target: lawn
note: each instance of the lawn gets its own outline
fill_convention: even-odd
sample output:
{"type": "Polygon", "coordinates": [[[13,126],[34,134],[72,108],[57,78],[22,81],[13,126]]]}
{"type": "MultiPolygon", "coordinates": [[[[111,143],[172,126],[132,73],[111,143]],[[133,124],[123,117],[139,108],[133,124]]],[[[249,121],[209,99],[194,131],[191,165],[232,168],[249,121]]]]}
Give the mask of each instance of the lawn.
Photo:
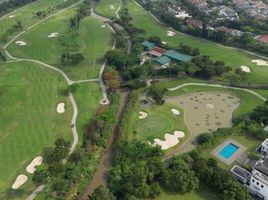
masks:
{"type": "Polygon", "coordinates": [[[100,0],[95,9],[95,12],[101,15],[111,19],[116,18],[116,13],[121,3],[121,0],[100,0]]]}
{"type": "Polygon", "coordinates": [[[180,43],[184,43],[193,47],[198,47],[202,55],[209,55],[212,59],[216,60],[220,60],[224,61],[227,65],[237,68],[243,65],[248,66],[252,68],[252,73],[248,74],[245,82],[258,83],[267,83],[268,71],[268,67],[257,66],[250,61],[255,57],[239,50],[230,49],[209,41],[186,35],[181,33],[177,33],[174,37],[168,37],[166,34],[167,30],[170,28],[158,22],[146,11],[141,7],[133,0],[128,0],[127,8],[129,9],[130,14],[133,19],[133,24],[139,28],[144,29],[148,35],[153,35],[158,36],[164,41],[168,44],[175,47],[179,45],[180,43]]]}
{"type": "Polygon", "coordinates": [[[83,135],[85,132],[86,125],[88,125],[91,121],[93,116],[96,111],[97,107],[100,105],[99,103],[102,98],[102,94],[100,90],[100,87],[98,83],[82,83],[72,86],[76,89],[73,89],[73,94],[75,99],[78,106],[78,110],[77,127],[78,132],[80,140],[79,139],[80,145],[83,140],[83,135]]]}
{"type": "MultiPolygon", "coordinates": [[[[17,20],[21,21],[23,25],[24,30],[28,28],[28,27],[41,20],[40,18],[32,16],[34,12],[45,10],[49,8],[50,7],[54,7],[55,9],[55,6],[60,4],[64,1],[60,0],[40,0],[33,3],[27,5],[23,7],[17,9],[7,15],[7,16],[0,20],[0,36],[4,34],[7,30],[9,28],[16,23],[17,20]]],[[[56,12],[56,11],[57,10],[53,11],[56,12]]]]}
{"type": "Polygon", "coordinates": [[[72,141],[72,135],[70,127],[70,123],[72,115],[72,107],[66,94],[67,85],[63,77],[53,71],[45,69],[35,64],[27,62],[16,62],[18,63],[1,64],[0,73],[0,103],[1,101],[0,115],[0,199],[4,199],[23,198],[24,193],[28,193],[33,190],[28,190],[31,185],[31,181],[24,186],[22,190],[13,191],[9,189],[19,172],[29,176],[26,172],[25,168],[34,157],[41,153],[44,148],[52,145],[57,138],[62,137],[72,141]],[[66,112],[62,114],[57,113],[56,108],[59,102],[64,102],[65,106],[66,112]]]}
{"type": "Polygon", "coordinates": [[[13,43],[8,49],[12,55],[21,58],[29,58],[39,60],[57,67],[65,71],[70,78],[74,80],[77,80],[93,78],[97,78],[100,67],[102,65],[105,52],[111,48],[113,41],[113,37],[110,30],[107,26],[103,28],[101,27],[102,23],[100,20],[90,17],[84,18],[80,24],[78,32],[75,30],[71,31],[69,26],[70,22],[69,21],[71,17],[75,15],[77,7],[68,10],[42,23],[35,27],[30,31],[26,33],[18,39],[27,43],[27,46],[19,46],[13,43]],[[75,66],[62,66],[60,58],[62,53],[69,51],[68,52],[82,53],[85,58],[81,63],[75,66]],[[55,33],[59,33],[59,36],[54,38],[48,38],[48,34],[55,33]]]}
{"type": "Polygon", "coordinates": [[[191,193],[182,194],[174,193],[163,190],[160,196],[155,199],[158,200],[219,200],[220,198],[218,197],[208,188],[204,186],[200,186],[199,190],[190,192],[191,193]]]}

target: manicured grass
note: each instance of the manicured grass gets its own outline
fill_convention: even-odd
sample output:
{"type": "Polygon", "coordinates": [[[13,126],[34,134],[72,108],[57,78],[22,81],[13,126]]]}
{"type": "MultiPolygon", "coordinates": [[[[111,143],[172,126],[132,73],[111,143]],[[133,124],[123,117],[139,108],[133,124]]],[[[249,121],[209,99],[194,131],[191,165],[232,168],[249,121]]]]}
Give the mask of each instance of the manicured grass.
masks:
{"type": "Polygon", "coordinates": [[[103,58],[107,50],[111,49],[113,38],[110,29],[106,26],[105,28],[101,28],[102,23],[100,20],[90,17],[84,18],[80,24],[78,32],[74,38],[71,38],[72,32],[70,32],[69,21],[72,16],[74,16],[77,7],[66,11],[40,24],[28,32],[18,39],[26,42],[27,46],[19,46],[14,43],[8,48],[12,55],[22,58],[29,58],[39,60],[57,67],[65,71],[70,78],[74,80],[77,80],[93,78],[97,78],[100,67],[103,62],[103,58]],[[62,66],[60,58],[62,54],[67,51],[66,48],[61,41],[64,37],[67,42],[74,46],[72,51],[82,53],[86,59],[76,66],[62,66]],[[49,33],[59,32],[59,36],[55,38],[48,38],[49,33]]]}
{"type": "Polygon", "coordinates": [[[97,13],[103,16],[107,17],[111,19],[116,18],[116,12],[118,9],[121,3],[121,0],[100,0],[100,1],[97,5],[95,9],[96,13],[97,13]]]}
{"type": "Polygon", "coordinates": [[[77,121],[77,128],[79,135],[79,139],[80,145],[83,140],[84,135],[86,127],[91,121],[97,108],[100,104],[99,103],[102,98],[102,94],[98,83],[79,83],[81,84],[77,84],[74,86],[75,88],[73,92],[74,97],[78,106],[78,112],[79,110],[77,121]]]}
{"type": "Polygon", "coordinates": [[[57,138],[62,137],[72,141],[72,135],[70,125],[72,114],[72,107],[66,94],[67,85],[62,76],[55,72],[28,62],[15,62],[17,63],[0,64],[0,100],[1,104],[0,113],[0,199],[13,199],[16,195],[18,199],[23,198],[23,194],[28,193],[28,187],[31,181],[24,186],[22,190],[13,191],[9,189],[19,173],[23,173],[29,176],[25,168],[34,157],[41,153],[44,148],[53,144],[57,138]],[[64,102],[65,106],[66,112],[62,114],[57,113],[56,108],[59,102],[64,102]]]}
{"type": "Polygon", "coordinates": [[[28,27],[41,20],[41,18],[36,17],[32,14],[38,11],[40,11],[48,9],[50,7],[54,7],[59,4],[63,2],[63,0],[40,0],[33,3],[27,5],[23,7],[19,8],[12,12],[0,21],[0,36],[4,34],[7,30],[9,28],[16,23],[17,20],[21,21],[23,25],[23,28],[24,30],[28,28],[28,27]],[[15,16],[10,18],[9,16],[11,16],[13,15],[15,16]]]}
{"type": "Polygon", "coordinates": [[[181,33],[177,33],[175,37],[168,37],[166,34],[167,30],[169,30],[169,27],[159,23],[146,11],[141,7],[133,0],[128,0],[127,7],[133,20],[133,24],[139,28],[144,29],[148,35],[153,35],[158,36],[164,41],[168,44],[175,47],[182,43],[189,45],[193,47],[198,47],[202,55],[208,55],[214,60],[220,60],[224,61],[227,65],[237,68],[244,65],[251,67],[252,73],[248,74],[245,82],[258,83],[267,83],[268,71],[268,67],[263,67],[257,66],[250,61],[255,57],[243,52],[239,50],[236,50],[221,46],[215,43],[186,35],[181,33]]]}
{"type": "Polygon", "coordinates": [[[220,198],[218,197],[208,188],[204,186],[200,186],[200,189],[196,191],[193,191],[189,193],[183,194],[173,193],[163,190],[160,196],[155,199],[158,200],[219,200],[220,198]]]}

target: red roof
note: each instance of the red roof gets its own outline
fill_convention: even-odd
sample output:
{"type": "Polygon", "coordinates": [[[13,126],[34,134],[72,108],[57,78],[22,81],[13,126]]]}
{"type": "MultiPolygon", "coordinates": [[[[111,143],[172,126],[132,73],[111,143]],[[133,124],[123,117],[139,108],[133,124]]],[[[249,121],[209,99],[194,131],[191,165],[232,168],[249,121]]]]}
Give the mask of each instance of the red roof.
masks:
{"type": "Polygon", "coordinates": [[[163,55],[166,51],[165,49],[157,47],[156,47],[152,49],[150,53],[151,53],[151,55],[159,57],[163,55]]]}
{"type": "Polygon", "coordinates": [[[261,36],[257,36],[256,39],[258,41],[264,43],[268,43],[268,35],[259,35],[261,36]]]}

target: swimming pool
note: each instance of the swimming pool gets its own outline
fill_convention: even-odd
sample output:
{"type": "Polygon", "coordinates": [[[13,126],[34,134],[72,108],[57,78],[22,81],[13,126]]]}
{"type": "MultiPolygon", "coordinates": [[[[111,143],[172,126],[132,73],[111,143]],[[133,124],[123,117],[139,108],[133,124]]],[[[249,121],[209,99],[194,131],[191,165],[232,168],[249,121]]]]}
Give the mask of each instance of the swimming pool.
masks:
{"type": "Polygon", "coordinates": [[[226,159],[230,158],[230,157],[240,148],[235,145],[231,143],[230,143],[222,149],[219,153],[220,156],[226,159]]]}

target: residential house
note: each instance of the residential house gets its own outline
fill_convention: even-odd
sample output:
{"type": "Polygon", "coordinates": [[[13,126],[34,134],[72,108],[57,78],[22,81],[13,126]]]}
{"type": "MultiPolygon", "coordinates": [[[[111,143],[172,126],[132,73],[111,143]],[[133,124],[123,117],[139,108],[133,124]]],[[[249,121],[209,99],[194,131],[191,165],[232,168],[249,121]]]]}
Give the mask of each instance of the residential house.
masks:
{"type": "Polygon", "coordinates": [[[257,42],[265,44],[268,44],[268,35],[260,35],[255,38],[257,42]]]}

